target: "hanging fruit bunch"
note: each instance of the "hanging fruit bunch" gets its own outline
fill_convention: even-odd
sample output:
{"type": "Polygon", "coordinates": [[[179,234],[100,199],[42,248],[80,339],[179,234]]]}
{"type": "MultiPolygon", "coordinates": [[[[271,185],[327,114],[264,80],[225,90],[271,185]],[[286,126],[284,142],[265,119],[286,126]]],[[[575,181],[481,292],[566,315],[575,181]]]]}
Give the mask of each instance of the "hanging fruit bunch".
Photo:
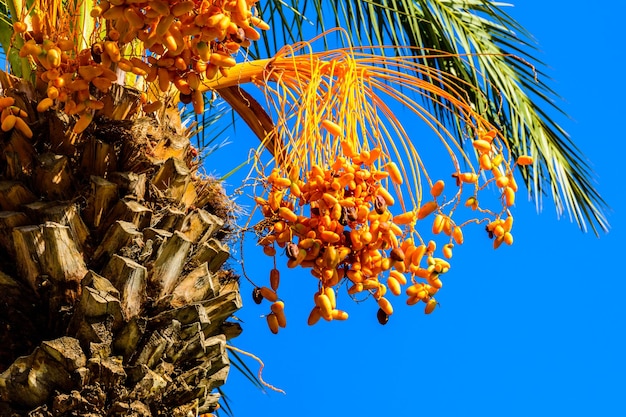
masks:
{"type": "MultiPolygon", "coordinates": [[[[472,223],[485,223],[496,248],[503,243],[512,244],[512,218],[510,211],[517,189],[514,177],[514,166],[532,164],[532,158],[523,155],[514,162],[498,131],[471,108],[464,98],[410,75],[396,73],[377,63],[372,65],[372,56],[352,49],[316,53],[289,51],[266,62],[261,73],[253,73],[249,65],[231,69],[238,78],[252,77],[275,100],[273,104],[281,118],[274,133],[280,140],[271,140],[274,160],[258,169],[264,186],[254,199],[263,217],[254,228],[258,242],[265,254],[273,258],[274,266],[269,273],[269,285],[256,285],[252,296],[259,305],[264,299],[271,303],[266,319],[273,334],[286,325],[285,304],[279,297],[281,256],[286,257],[285,267],[307,269],[318,282],[308,323],[315,324],[322,318],[327,321],[348,319],[348,313],[337,306],[337,293],[343,286],[355,300],[370,296],[378,304],[378,322],[385,324],[394,311],[390,300],[404,292],[409,306],[423,301],[425,314],[431,314],[438,304],[434,296],[442,287],[442,276],[449,271],[454,246],[464,244],[462,228],[472,223]],[[442,180],[431,180],[415,146],[399,123],[378,96],[382,89],[426,120],[429,116],[401,91],[386,89],[394,84],[418,91],[427,91],[456,106],[466,116],[463,121],[471,135],[473,157],[448,145],[452,134],[439,136],[449,153],[452,168],[450,186],[442,180]],[[478,194],[492,183],[501,191],[498,212],[479,205],[478,194]],[[463,205],[485,217],[457,220],[456,210],[463,205]],[[460,171],[460,158],[469,164],[470,170],[460,171]],[[436,240],[444,240],[439,248],[436,240]]],[[[420,69],[418,64],[405,59],[401,64],[420,69]]],[[[232,79],[226,75],[215,83],[226,84],[232,79]]]]}
{"type": "Polygon", "coordinates": [[[21,18],[14,23],[14,45],[19,46],[19,57],[28,61],[43,97],[36,108],[41,113],[53,108],[78,117],[73,129],[75,133],[80,133],[89,125],[96,111],[104,107],[102,98],[116,82],[142,89],[143,110],[148,113],[158,110],[168,96],[174,96],[185,104],[192,103],[196,113],[204,112],[204,98],[199,85],[226,73],[236,62],[234,56],[241,48],[260,38],[259,30],[266,30],[270,27],[255,15],[254,1],[237,0],[229,1],[192,0],[176,1],[154,0],[147,1],[101,0],[90,11],[91,21],[70,21],[69,16],[84,16],[77,12],[86,2],[66,4],[57,3],[57,7],[77,7],[76,13],[60,12],[53,7],[37,2],[30,8],[15,11],[21,18]]]}
{"type": "Polygon", "coordinates": [[[25,121],[28,115],[23,109],[15,105],[15,99],[12,97],[0,97],[0,117],[1,129],[3,132],[7,132],[16,129],[22,133],[25,137],[30,138],[33,136],[33,132],[25,121]]]}
{"type": "MultiPolygon", "coordinates": [[[[388,295],[400,296],[405,285],[406,303],[411,306],[423,301],[425,313],[430,314],[438,304],[434,296],[442,287],[442,276],[449,271],[453,246],[464,244],[462,226],[456,224],[450,215],[444,214],[438,200],[444,190],[444,181],[438,180],[429,191],[433,198],[418,209],[394,215],[391,211],[395,205],[394,197],[382,180],[390,179],[394,185],[401,185],[403,181],[395,162],[390,162],[378,167],[374,164],[381,150],[376,148],[371,151],[362,151],[355,157],[338,156],[334,163],[325,167],[314,165],[303,180],[284,178],[276,167],[266,178],[268,194],[264,197],[256,197],[255,201],[265,218],[257,226],[258,242],[265,254],[274,258],[281,253],[286,254],[286,268],[306,268],[319,282],[319,289],[314,295],[314,305],[308,319],[310,325],[317,323],[321,317],[328,321],[348,319],[348,313],[337,308],[336,292],[343,282],[348,284],[347,293],[353,296],[365,293],[372,296],[379,306],[377,316],[380,323],[385,324],[393,313],[393,307],[388,295]],[[445,234],[446,241],[438,255],[435,240],[424,241],[416,226],[429,223],[433,235],[445,234]]],[[[280,276],[279,268],[272,268],[269,275],[270,287],[255,288],[256,301],[267,300],[273,303],[267,319],[273,334],[286,325],[284,302],[278,299],[280,276]]],[[[496,249],[501,243],[512,244],[513,217],[509,213],[505,219],[501,216],[489,222],[486,227],[496,249]]],[[[510,178],[510,184],[501,186],[503,202],[506,207],[512,205],[511,194],[516,187],[510,178]]],[[[452,175],[459,183],[477,184],[478,174],[456,173],[452,175]]],[[[493,181],[505,182],[497,169],[492,169],[493,181]]],[[[468,200],[477,209],[477,199],[471,196],[468,200]]],[[[533,162],[527,156],[517,160],[522,163],[533,162]]]]}

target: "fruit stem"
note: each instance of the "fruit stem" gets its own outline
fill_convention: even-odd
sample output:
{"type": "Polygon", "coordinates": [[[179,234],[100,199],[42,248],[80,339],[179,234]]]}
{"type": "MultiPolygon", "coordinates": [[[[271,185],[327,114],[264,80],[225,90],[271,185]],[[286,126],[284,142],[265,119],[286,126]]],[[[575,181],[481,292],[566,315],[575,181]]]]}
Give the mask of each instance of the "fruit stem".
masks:
{"type": "Polygon", "coordinates": [[[261,80],[263,73],[267,71],[268,64],[271,62],[271,59],[261,59],[257,60],[240,63],[229,69],[226,76],[220,74],[214,80],[203,82],[199,88],[202,93],[210,90],[218,90],[251,82],[256,79],[261,80]]]}

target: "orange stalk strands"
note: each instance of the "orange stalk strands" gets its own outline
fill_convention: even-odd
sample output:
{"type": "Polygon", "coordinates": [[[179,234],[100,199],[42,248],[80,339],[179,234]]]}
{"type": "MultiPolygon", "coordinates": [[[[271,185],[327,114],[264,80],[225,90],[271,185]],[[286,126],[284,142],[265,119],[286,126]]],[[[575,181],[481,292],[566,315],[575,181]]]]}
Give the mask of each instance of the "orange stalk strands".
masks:
{"type": "MultiPolygon", "coordinates": [[[[281,85],[280,89],[266,89],[269,95],[276,95],[276,109],[296,108],[311,109],[309,103],[326,113],[346,114],[344,137],[355,136],[370,129],[383,135],[368,147],[373,148],[379,145],[387,153],[391,150],[401,158],[400,148],[404,148],[411,156],[409,173],[415,178],[419,175],[417,166],[422,166],[421,161],[414,165],[414,161],[419,161],[418,154],[404,131],[396,120],[391,120],[391,130],[381,124],[380,116],[373,114],[375,107],[380,107],[387,118],[391,115],[372,87],[367,88],[367,82],[380,79],[397,83],[404,81],[417,86],[413,89],[430,89],[448,99],[449,93],[435,88],[420,80],[380,67],[372,66],[373,56],[362,52],[351,50],[337,50],[316,54],[308,53],[309,44],[303,43],[285,50],[272,60],[257,64],[255,77],[264,80],[265,85],[273,81],[281,85]],[[323,96],[334,97],[345,97],[355,89],[362,97],[349,96],[354,99],[314,103],[323,91],[323,96]],[[403,138],[398,148],[393,142],[390,132],[396,131],[403,138]],[[362,111],[367,102],[374,103],[371,113],[362,111]],[[330,67],[341,68],[341,71],[329,71],[330,67]],[[355,113],[360,115],[355,121],[355,113]]],[[[307,127],[301,123],[294,132],[290,131],[285,137],[296,139],[287,141],[286,146],[305,151],[300,153],[305,156],[303,172],[312,161],[320,156],[314,149],[321,149],[316,141],[318,135],[304,135],[305,132],[318,132],[320,127],[307,127]],[[300,135],[313,143],[307,145],[298,142],[300,135]]],[[[233,68],[228,77],[220,77],[206,87],[219,89],[239,80],[245,80],[251,76],[250,70],[255,63],[244,63],[233,68]]],[[[397,99],[402,100],[418,113],[422,111],[413,101],[406,101],[406,96],[395,94],[397,99]]],[[[474,114],[469,106],[462,106],[462,99],[458,98],[453,101],[464,109],[468,119],[474,114]]],[[[407,60],[399,62],[397,60],[392,62],[413,69],[421,69],[407,60]]],[[[382,84],[375,84],[384,94],[391,94],[393,90],[383,89],[382,84]]],[[[285,119],[284,123],[277,123],[278,129],[287,129],[289,125],[285,119]]],[[[302,121],[303,117],[292,112],[290,119],[302,121]]],[[[340,125],[322,117],[321,125],[330,126],[328,122],[340,125]]],[[[335,128],[329,128],[328,131],[335,135],[343,132],[335,128]]]]}

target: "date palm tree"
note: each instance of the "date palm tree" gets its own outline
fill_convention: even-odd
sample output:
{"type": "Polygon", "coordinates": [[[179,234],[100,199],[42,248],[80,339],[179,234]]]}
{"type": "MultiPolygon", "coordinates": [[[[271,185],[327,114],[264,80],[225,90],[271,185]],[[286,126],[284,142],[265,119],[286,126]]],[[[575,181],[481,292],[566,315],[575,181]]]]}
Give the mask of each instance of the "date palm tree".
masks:
{"type": "MultiPolygon", "coordinates": [[[[0,414],[6,415],[61,416],[69,415],[194,415],[214,411],[229,368],[228,341],[242,330],[230,317],[242,305],[236,274],[228,268],[229,244],[241,238],[233,202],[225,195],[219,180],[201,174],[203,135],[197,148],[190,143],[199,126],[182,123],[181,109],[191,109],[205,130],[216,117],[207,116],[206,106],[215,91],[248,124],[270,157],[255,153],[255,203],[263,218],[252,230],[266,254],[276,259],[278,248],[285,248],[288,266],[309,268],[320,283],[309,321],[347,319],[347,313],[336,307],[335,292],[341,282],[351,281],[350,293],[369,292],[380,306],[379,321],[384,323],[394,311],[384,292],[398,293],[410,275],[407,303],[425,302],[425,313],[431,313],[454,246],[463,244],[462,227],[473,222],[485,222],[496,246],[511,243],[516,170],[537,200],[549,188],[559,210],[569,208],[583,229],[589,223],[594,231],[606,229],[601,199],[590,183],[590,171],[563,130],[545,114],[553,91],[535,79],[541,76],[520,26],[491,1],[341,2],[324,2],[155,0],[43,1],[2,0],[0,40],[10,71],[1,73],[0,246],[0,414]],[[386,104],[396,100],[433,127],[450,159],[454,190],[444,198],[444,182],[431,178],[415,144],[386,104]],[[477,200],[480,191],[490,184],[503,192],[494,209],[477,200]],[[447,235],[441,251],[421,225],[432,217],[432,235],[447,235]],[[459,220],[452,215],[464,207],[481,215],[480,219],[459,220]],[[314,38],[306,41],[309,22],[316,22],[314,38]],[[327,25],[344,27],[342,31],[327,31],[327,25]]],[[[273,333],[285,326],[284,303],[277,295],[280,274],[277,266],[270,273],[270,285],[255,288],[255,301],[271,302],[268,324],[273,333]]]]}

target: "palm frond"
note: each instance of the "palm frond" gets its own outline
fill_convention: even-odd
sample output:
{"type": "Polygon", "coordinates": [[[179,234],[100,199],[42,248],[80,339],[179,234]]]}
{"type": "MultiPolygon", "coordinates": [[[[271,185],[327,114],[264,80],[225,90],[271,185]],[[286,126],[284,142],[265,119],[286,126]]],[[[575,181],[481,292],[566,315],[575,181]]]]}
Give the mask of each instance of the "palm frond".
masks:
{"type": "Polygon", "coordinates": [[[225,101],[212,98],[205,94],[205,111],[201,114],[196,114],[192,107],[189,105],[183,108],[181,118],[189,124],[190,134],[195,142],[201,161],[205,160],[209,155],[228,144],[228,140],[223,140],[224,134],[232,125],[232,121],[225,121],[232,112],[230,107],[225,101]]]}
{"type": "Polygon", "coordinates": [[[216,414],[217,416],[221,416],[221,412],[223,411],[226,417],[233,417],[234,415],[233,411],[230,405],[230,400],[221,387],[218,387],[217,390],[220,395],[221,395],[222,401],[222,406],[217,410],[216,414]]]}
{"type": "MultiPolygon", "coordinates": [[[[354,44],[375,44],[388,43],[399,46],[412,46],[415,59],[422,63],[450,73],[468,84],[466,93],[473,104],[489,121],[503,131],[514,156],[525,154],[532,154],[537,162],[522,172],[524,181],[539,209],[543,195],[552,195],[558,213],[568,212],[585,231],[588,223],[596,234],[601,230],[608,231],[608,224],[603,214],[606,204],[592,183],[594,174],[578,148],[552,115],[565,114],[556,103],[559,98],[549,86],[543,70],[544,64],[536,58],[537,50],[535,42],[527,31],[501,8],[509,4],[488,0],[356,0],[324,2],[317,0],[311,2],[278,0],[268,0],[262,11],[263,17],[275,29],[264,36],[274,37],[272,43],[265,41],[266,54],[274,54],[277,45],[306,39],[307,19],[311,19],[322,29],[331,25],[342,26],[354,44]],[[451,53],[434,60],[425,58],[432,49],[451,53]],[[308,11],[304,5],[312,5],[308,11]],[[291,10],[290,17],[284,14],[291,10]]],[[[434,111],[457,135],[457,140],[461,145],[463,133],[455,123],[457,115],[448,111],[445,103],[434,102],[434,111]]]]}
{"type": "Polygon", "coordinates": [[[21,39],[12,39],[13,29],[13,24],[16,14],[16,7],[13,1],[7,0],[0,0],[0,47],[2,50],[0,56],[1,62],[6,62],[7,66],[11,68],[11,73],[19,77],[28,79],[30,76],[30,69],[26,62],[19,57],[18,53],[22,43],[21,39]]]}

